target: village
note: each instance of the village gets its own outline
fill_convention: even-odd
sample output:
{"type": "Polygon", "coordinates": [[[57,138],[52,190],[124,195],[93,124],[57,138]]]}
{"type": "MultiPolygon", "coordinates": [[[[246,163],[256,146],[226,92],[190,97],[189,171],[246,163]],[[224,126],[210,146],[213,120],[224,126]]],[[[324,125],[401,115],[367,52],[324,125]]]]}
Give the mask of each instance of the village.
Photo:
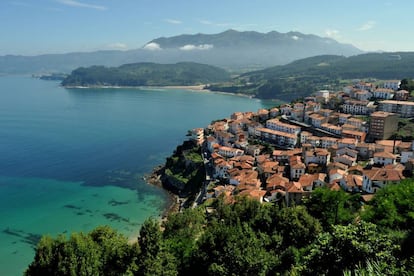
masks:
{"type": "Polygon", "coordinates": [[[228,118],[212,122],[206,129],[198,128],[191,131],[193,141],[202,146],[202,153],[207,173],[201,201],[222,196],[229,203],[234,202],[236,195],[243,195],[262,202],[283,202],[287,205],[299,204],[318,187],[326,187],[332,190],[343,190],[350,193],[360,193],[362,201],[370,201],[377,191],[386,185],[399,183],[403,179],[412,175],[414,167],[414,141],[403,141],[396,136],[399,127],[398,119],[414,117],[414,102],[409,100],[409,92],[399,89],[401,82],[397,80],[381,81],[380,85],[361,81],[356,81],[339,92],[319,91],[301,101],[269,109],[261,109],[256,112],[235,112],[228,118]]]}

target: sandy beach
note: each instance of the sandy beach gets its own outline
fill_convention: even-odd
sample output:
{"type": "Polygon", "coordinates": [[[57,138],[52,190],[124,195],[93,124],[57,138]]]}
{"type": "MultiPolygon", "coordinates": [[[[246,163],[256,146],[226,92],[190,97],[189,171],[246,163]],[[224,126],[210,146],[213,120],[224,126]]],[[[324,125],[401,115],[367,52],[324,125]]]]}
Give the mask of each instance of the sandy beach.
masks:
{"type": "Polygon", "coordinates": [[[177,89],[194,90],[199,91],[203,90],[204,91],[211,91],[207,89],[205,89],[206,85],[202,84],[203,85],[199,85],[183,86],[160,86],[159,88],[177,89]]]}

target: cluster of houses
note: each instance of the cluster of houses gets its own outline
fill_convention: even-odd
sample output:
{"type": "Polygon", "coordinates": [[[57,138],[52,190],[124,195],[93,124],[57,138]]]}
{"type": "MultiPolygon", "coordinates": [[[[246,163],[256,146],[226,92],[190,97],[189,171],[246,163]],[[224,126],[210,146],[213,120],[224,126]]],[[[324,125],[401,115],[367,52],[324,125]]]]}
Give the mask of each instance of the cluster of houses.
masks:
{"type": "Polygon", "coordinates": [[[333,190],[343,189],[348,192],[361,193],[364,199],[369,200],[376,191],[389,184],[400,182],[406,173],[412,173],[414,166],[414,141],[406,142],[389,138],[397,131],[399,117],[408,117],[407,109],[398,109],[386,112],[388,101],[401,102],[408,106],[414,106],[414,102],[409,101],[408,92],[399,90],[399,81],[387,81],[379,88],[369,83],[359,82],[341,92],[320,91],[300,102],[280,106],[269,110],[261,109],[256,112],[235,112],[228,118],[214,122],[205,129],[193,129],[193,139],[198,143],[203,145],[208,157],[214,186],[208,192],[206,198],[217,197],[223,194],[229,202],[233,201],[235,195],[245,195],[262,202],[284,201],[288,204],[299,203],[317,187],[327,187],[333,190]],[[371,98],[376,98],[376,104],[370,102],[371,98]]]}

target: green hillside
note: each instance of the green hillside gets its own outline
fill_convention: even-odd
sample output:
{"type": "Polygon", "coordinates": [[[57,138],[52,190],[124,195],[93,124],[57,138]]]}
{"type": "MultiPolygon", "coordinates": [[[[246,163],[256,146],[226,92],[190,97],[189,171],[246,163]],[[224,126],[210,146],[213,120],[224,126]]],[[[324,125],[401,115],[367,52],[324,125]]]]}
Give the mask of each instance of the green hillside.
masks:
{"type": "Polygon", "coordinates": [[[414,52],[400,52],[396,53],[372,53],[348,57],[332,55],[327,55],[319,56],[298,60],[287,65],[271,67],[263,70],[246,73],[235,78],[230,82],[210,86],[210,90],[215,90],[250,94],[259,98],[275,98],[285,100],[290,100],[308,95],[316,90],[329,88],[331,89],[340,88],[340,81],[345,79],[366,78],[389,79],[397,79],[410,78],[414,77],[414,52]]]}
{"type": "Polygon", "coordinates": [[[125,64],[119,67],[114,67],[94,66],[86,68],[81,67],[75,70],[66,78],[62,82],[62,86],[158,86],[181,85],[193,85],[220,82],[229,80],[229,73],[220,68],[208,65],[187,62],[189,63],[164,64],[144,63],[125,64]]]}

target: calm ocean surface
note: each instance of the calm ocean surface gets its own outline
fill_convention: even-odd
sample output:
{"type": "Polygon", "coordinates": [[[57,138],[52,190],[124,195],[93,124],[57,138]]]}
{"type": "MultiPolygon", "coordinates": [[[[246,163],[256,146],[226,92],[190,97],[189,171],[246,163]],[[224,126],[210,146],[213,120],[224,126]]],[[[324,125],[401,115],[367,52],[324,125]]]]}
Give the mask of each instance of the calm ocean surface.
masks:
{"type": "Polygon", "coordinates": [[[172,89],[65,89],[60,87],[58,82],[44,81],[22,76],[8,76],[0,78],[0,275],[20,275],[33,258],[35,245],[42,234],[56,235],[76,231],[88,231],[101,224],[108,224],[129,237],[135,236],[144,220],[151,216],[159,216],[165,207],[167,198],[164,191],[146,184],[141,178],[155,166],[163,163],[165,159],[185,137],[187,130],[197,127],[204,127],[213,120],[225,117],[236,111],[253,111],[273,104],[242,97],[202,92],[195,92],[172,89]]]}

